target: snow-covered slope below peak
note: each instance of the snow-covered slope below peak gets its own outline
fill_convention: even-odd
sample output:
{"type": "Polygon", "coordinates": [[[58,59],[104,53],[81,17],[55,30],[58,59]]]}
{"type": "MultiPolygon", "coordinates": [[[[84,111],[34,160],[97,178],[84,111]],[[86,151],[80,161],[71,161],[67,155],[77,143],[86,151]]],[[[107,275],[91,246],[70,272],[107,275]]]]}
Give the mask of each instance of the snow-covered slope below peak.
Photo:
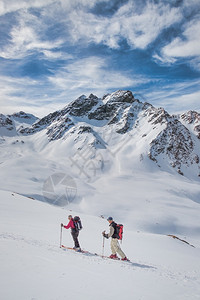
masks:
{"type": "MultiPolygon", "coordinates": [[[[134,228],[128,230],[129,219],[124,224],[124,239],[121,247],[132,262],[115,261],[94,255],[94,253],[102,254],[102,237],[101,232],[108,229],[108,221],[97,216],[90,216],[83,213],[79,214],[82,220],[83,228],[79,236],[81,247],[90,252],[86,254],[78,253],[71,250],[63,250],[59,248],[61,238],[62,243],[68,246],[73,246],[70,232],[64,229],[61,236],[60,222],[66,224],[68,214],[76,215],[77,211],[58,208],[9,192],[0,191],[0,219],[1,267],[0,272],[2,287],[0,292],[1,298],[6,300],[17,299],[23,300],[32,299],[53,300],[57,299],[61,300],[75,298],[80,298],[84,300],[97,299],[95,300],[108,299],[112,289],[112,296],[116,299],[133,298],[147,300],[163,300],[174,299],[179,300],[198,299],[200,292],[200,251],[198,239],[188,239],[187,241],[194,244],[195,248],[180,241],[164,235],[149,234],[142,232],[137,232],[134,228]]],[[[110,255],[110,241],[105,240],[104,255],[110,255]]],[[[121,222],[121,218],[117,218],[116,222],[121,222]]]]}

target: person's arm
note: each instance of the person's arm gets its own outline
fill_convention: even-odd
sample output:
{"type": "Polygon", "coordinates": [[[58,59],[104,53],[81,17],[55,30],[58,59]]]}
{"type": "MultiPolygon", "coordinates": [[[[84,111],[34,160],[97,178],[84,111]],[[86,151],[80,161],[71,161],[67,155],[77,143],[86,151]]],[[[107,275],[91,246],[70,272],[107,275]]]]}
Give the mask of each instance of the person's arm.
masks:
{"type": "Polygon", "coordinates": [[[74,228],[74,224],[72,219],[71,219],[68,224],[69,225],[64,226],[65,229],[74,228]]]}
{"type": "Polygon", "coordinates": [[[111,238],[114,233],[114,229],[111,225],[110,227],[110,231],[107,235],[105,232],[105,231],[102,233],[104,237],[108,239],[110,236],[111,238]]]}
{"type": "Polygon", "coordinates": [[[113,226],[110,226],[110,232],[108,234],[108,239],[110,236],[111,238],[114,233],[114,229],[113,226]]]}

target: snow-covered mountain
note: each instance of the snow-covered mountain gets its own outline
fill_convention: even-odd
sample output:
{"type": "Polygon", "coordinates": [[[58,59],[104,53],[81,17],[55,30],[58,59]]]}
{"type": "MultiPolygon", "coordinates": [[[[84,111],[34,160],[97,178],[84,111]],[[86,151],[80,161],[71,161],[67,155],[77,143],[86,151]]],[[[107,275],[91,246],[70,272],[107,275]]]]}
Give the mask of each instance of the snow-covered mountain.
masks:
{"type": "MultiPolygon", "coordinates": [[[[1,131],[1,136],[8,135],[13,136],[17,135],[22,137],[36,134],[41,132],[40,140],[48,139],[48,143],[59,140],[66,141],[72,141],[70,149],[66,145],[65,154],[71,154],[87,146],[94,149],[92,150],[103,149],[105,154],[107,150],[112,151],[118,145],[122,144],[125,139],[129,140],[124,145],[123,150],[129,146],[133,149],[127,154],[134,156],[134,151],[138,153],[140,160],[147,156],[159,167],[164,170],[174,169],[180,174],[191,178],[200,176],[200,115],[196,112],[188,112],[179,116],[170,115],[162,108],[156,108],[148,103],[143,103],[136,99],[130,91],[118,91],[111,94],[106,95],[101,99],[92,94],[88,98],[84,95],[72,102],[61,110],[52,113],[40,119],[35,118],[22,112],[9,116],[2,116],[0,125],[1,131]],[[137,150],[132,147],[138,145],[137,150]],[[23,125],[19,126],[22,121],[23,125]]],[[[52,143],[50,147],[55,147],[52,143]]]]}
{"type": "Polygon", "coordinates": [[[31,125],[38,120],[38,118],[31,114],[23,113],[25,112],[21,111],[20,112],[12,114],[13,115],[6,115],[0,114],[0,135],[1,137],[8,136],[15,136],[20,134],[16,131],[23,130],[21,129],[25,126],[26,127],[31,125]]]}

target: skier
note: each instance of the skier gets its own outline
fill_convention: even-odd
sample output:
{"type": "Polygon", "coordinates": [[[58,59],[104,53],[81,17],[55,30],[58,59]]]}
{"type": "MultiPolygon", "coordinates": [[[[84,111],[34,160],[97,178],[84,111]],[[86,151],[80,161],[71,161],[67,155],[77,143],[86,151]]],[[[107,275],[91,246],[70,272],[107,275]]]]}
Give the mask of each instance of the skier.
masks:
{"type": "Polygon", "coordinates": [[[75,225],[74,220],[71,214],[70,216],[69,214],[68,218],[69,222],[66,226],[61,223],[61,226],[65,228],[66,229],[72,228],[71,229],[71,234],[73,238],[74,242],[74,245],[76,245],[72,248],[78,251],[81,251],[80,245],[78,239],[79,232],[80,228],[79,230],[75,225]]]}
{"type": "Polygon", "coordinates": [[[121,256],[121,260],[125,261],[129,261],[128,260],[126,256],[122,250],[121,249],[118,240],[119,237],[117,231],[117,227],[116,229],[117,224],[114,222],[112,217],[108,217],[107,221],[108,221],[110,225],[110,231],[107,235],[104,230],[102,233],[102,235],[107,239],[111,237],[111,248],[112,254],[110,256],[111,259],[118,259],[117,254],[117,253],[121,256]]]}

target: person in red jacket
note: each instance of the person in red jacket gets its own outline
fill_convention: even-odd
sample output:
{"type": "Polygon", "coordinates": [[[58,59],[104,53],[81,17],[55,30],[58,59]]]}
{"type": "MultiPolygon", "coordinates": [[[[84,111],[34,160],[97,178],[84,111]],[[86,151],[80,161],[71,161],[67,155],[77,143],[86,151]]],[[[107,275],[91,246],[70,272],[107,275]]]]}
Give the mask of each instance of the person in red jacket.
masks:
{"type": "Polygon", "coordinates": [[[62,224],[60,225],[66,229],[72,228],[71,229],[71,234],[73,238],[74,242],[74,246],[75,245],[73,248],[77,250],[81,250],[80,245],[78,240],[79,230],[75,227],[74,222],[72,215],[69,215],[68,218],[69,221],[67,225],[64,225],[62,224]]]}

